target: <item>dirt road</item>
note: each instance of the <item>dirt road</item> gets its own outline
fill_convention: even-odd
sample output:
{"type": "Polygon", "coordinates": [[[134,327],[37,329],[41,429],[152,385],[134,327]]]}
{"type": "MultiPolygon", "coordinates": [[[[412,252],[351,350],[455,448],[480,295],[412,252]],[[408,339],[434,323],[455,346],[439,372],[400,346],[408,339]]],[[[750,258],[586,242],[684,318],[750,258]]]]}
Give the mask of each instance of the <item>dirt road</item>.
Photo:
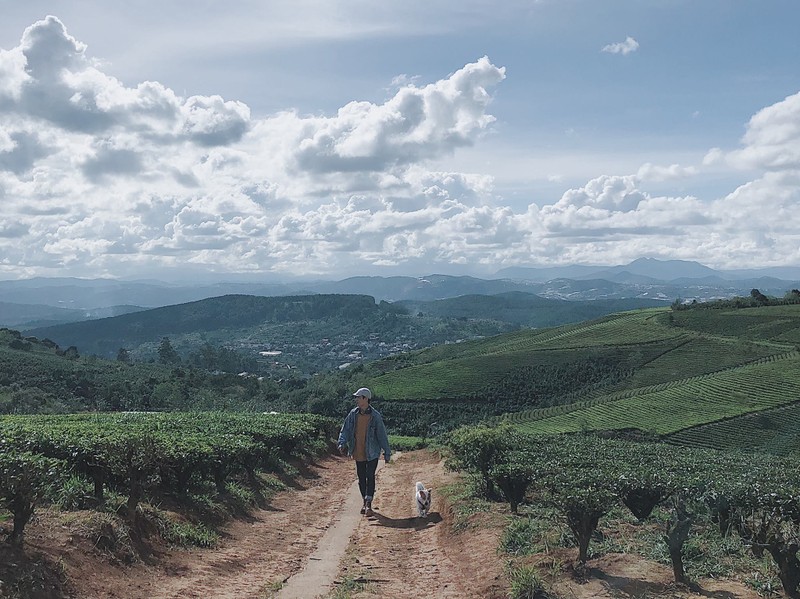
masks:
{"type": "MultiPolygon", "coordinates": [[[[487,598],[485,572],[472,568],[474,555],[462,555],[463,548],[451,542],[444,511],[435,489],[453,480],[453,475],[445,471],[438,457],[426,451],[415,451],[398,457],[378,472],[375,516],[368,518],[359,514],[360,496],[354,486],[355,470],[352,460],[334,455],[320,460],[298,479],[295,487],[274,497],[267,509],[254,512],[250,518],[228,524],[218,548],[169,552],[133,566],[114,565],[90,555],[79,563],[66,556],[64,562],[68,576],[77,582],[79,599],[272,599],[296,599],[327,596],[343,581],[358,580],[360,589],[352,597],[418,597],[420,592],[429,597],[487,598]],[[416,518],[413,503],[414,481],[421,480],[434,489],[433,509],[427,519],[416,518]],[[325,574],[307,583],[295,594],[293,583],[308,567],[325,574]]],[[[487,555],[493,563],[496,544],[487,547],[487,555]]]]}
{"type": "Polygon", "coordinates": [[[341,579],[363,581],[365,588],[352,596],[356,598],[377,597],[399,599],[416,599],[420,597],[489,599],[502,596],[499,585],[501,564],[496,554],[497,540],[471,537],[468,545],[465,538],[453,538],[449,525],[449,513],[435,490],[454,480],[453,474],[445,472],[443,465],[432,453],[417,451],[405,455],[385,469],[379,481],[375,500],[376,516],[361,520],[353,535],[347,557],[343,563],[341,579]],[[426,519],[417,517],[414,502],[415,481],[421,481],[433,490],[432,510],[426,519]]]}

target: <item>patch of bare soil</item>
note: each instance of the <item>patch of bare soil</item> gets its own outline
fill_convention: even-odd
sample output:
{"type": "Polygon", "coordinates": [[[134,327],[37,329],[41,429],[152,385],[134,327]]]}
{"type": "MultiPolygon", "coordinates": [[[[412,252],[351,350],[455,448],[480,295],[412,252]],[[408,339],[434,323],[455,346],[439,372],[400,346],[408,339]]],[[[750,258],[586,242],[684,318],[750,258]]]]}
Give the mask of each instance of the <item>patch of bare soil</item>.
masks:
{"type": "MultiPolygon", "coordinates": [[[[705,597],[716,599],[761,599],[756,591],[737,581],[704,579],[690,586],[675,584],[671,567],[643,559],[636,555],[613,553],[589,560],[585,576],[576,576],[568,572],[552,576],[553,591],[562,599],[587,599],[591,598],[604,599],[627,598],[682,599],[705,597]]],[[[570,555],[574,560],[574,549],[570,555]]]]}
{"type": "MultiPolygon", "coordinates": [[[[688,585],[675,584],[671,567],[645,559],[635,554],[611,553],[590,559],[585,569],[579,573],[574,570],[574,561],[577,557],[575,548],[550,549],[549,553],[514,559],[514,565],[533,565],[549,585],[554,597],[566,599],[695,599],[702,597],[717,599],[763,599],[757,591],[736,580],[718,579],[704,579],[688,585]]],[[[783,597],[779,592],[771,597],[783,597]]]]}

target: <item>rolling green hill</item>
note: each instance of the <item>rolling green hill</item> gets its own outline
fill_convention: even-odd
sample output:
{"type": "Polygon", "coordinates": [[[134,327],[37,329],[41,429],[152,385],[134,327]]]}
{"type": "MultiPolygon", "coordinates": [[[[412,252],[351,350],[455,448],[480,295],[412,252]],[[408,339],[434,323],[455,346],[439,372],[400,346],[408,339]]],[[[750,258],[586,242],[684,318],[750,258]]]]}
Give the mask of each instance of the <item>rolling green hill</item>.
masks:
{"type": "Polygon", "coordinates": [[[800,352],[790,352],[740,367],[727,369],[720,372],[599,397],[592,400],[570,404],[560,408],[509,415],[505,418],[516,423],[524,430],[537,433],[560,433],[592,430],[637,429],[662,435],[673,433],[691,427],[794,402],[800,395],[800,352]]]}
{"type": "Polygon", "coordinates": [[[97,320],[31,330],[29,334],[41,338],[49,338],[63,345],[77,345],[83,352],[109,356],[114,355],[119,347],[134,346],[166,336],[176,336],[194,333],[206,333],[223,329],[239,330],[253,328],[264,323],[282,323],[336,318],[346,321],[391,312],[382,306],[377,306],[370,296],[326,296],[322,295],[279,297],[264,297],[244,295],[230,295],[97,320]]]}
{"type": "MultiPolygon", "coordinates": [[[[440,402],[460,400],[463,412],[481,412],[475,407],[481,403],[484,415],[511,412],[501,418],[529,432],[542,433],[636,429],[683,442],[680,431],[696,430],[693,443],[716,421],[749,423],[741,416],[778,408],[800,400],[800,357],[795,340],[800,329],[800,305],[788,305],[738,309],[656,309],[625,312],[582,323],[541,330],[524,330],[487,339],[435,348],[370,364],[363,372],[365,383],[384,399],[389,415],[397,407],[424,399],[438,416],[440,402]]],[[[788,432],[775,443],[791,446],[793,442],[788,432]]]]}
{"type": "Polygon", "coordinates": [[[519,369],[539,365],[559,366],[584,361],[610,361],[627,371],[635,370],[686,341],[687,333],[679,328],[664,326],[657,318],[666,312],[662,309],[615,314],[593,321],[549,329],[521,331],[488,339],[438,347],[373,364],[367,370],[368,380],[375,392],[388,399],[459,397],[486,392],[519,369]]]}

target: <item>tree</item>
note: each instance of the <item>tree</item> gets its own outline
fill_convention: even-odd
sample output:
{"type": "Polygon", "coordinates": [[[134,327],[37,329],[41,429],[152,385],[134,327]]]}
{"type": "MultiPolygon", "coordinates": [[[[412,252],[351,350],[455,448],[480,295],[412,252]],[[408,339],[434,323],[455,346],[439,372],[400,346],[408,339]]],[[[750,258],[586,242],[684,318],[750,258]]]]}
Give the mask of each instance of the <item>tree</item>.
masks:
{"type": "Polygon", "coordinates": [[[123,348],[119,348],[117,355],[117,361],[127,364],[131,364],[131,358],[129,353],[127,349],[123,348]]]}
{"type": "Polygon", "coordinates": [[[180,363],[180,358],[178,354],[171,344],[169,337],[163,337],[158,350],[159,363],[167,365],[180,363]]]}
{"type": "Polygon", "coordinates": [[[507,463],[502,463],[494,467],[490,470],[489,475],[495,486],[500,489],[505,498],[509,503],[512,514],[518,515],[518,506],[524,501],[528,488],[533,481],[534,477],[534,472],[532,467],[528,464],[524,462],[524,457],[513,458],[507,463]]]}
{"type": "Polygon", "coordinates": [[[751,297],[755,300],[757,304],[762,306],[769,304],[769,298],[762,293],[757,288],[753,288],[750,293],[751,297]]]}
{"type": "Polygon", "coordinates": [[[22,544],[25,527],[33,515],[35,505],[48,489],[61,483],[62,475],[68,468],[65,462],[26,452],[16,454],[6,453],[0,455],[0,506],[13,513],[13,528],[9,540],[16,545],[22,544]]]}

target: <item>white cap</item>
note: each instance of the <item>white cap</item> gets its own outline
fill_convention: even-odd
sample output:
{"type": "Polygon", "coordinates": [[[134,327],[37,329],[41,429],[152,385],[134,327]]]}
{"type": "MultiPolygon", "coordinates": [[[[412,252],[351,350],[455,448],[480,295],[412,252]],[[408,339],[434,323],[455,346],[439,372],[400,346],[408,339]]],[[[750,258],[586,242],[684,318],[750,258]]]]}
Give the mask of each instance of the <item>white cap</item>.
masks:
{"type": "Polygon", "coordinates": [[[367,399],[371,399],[372,393],[371,395],[371,391],[367,388],[360,388],[352,395],[356,397],[361,396],[363,396],[367,398],[367,399]]]}

